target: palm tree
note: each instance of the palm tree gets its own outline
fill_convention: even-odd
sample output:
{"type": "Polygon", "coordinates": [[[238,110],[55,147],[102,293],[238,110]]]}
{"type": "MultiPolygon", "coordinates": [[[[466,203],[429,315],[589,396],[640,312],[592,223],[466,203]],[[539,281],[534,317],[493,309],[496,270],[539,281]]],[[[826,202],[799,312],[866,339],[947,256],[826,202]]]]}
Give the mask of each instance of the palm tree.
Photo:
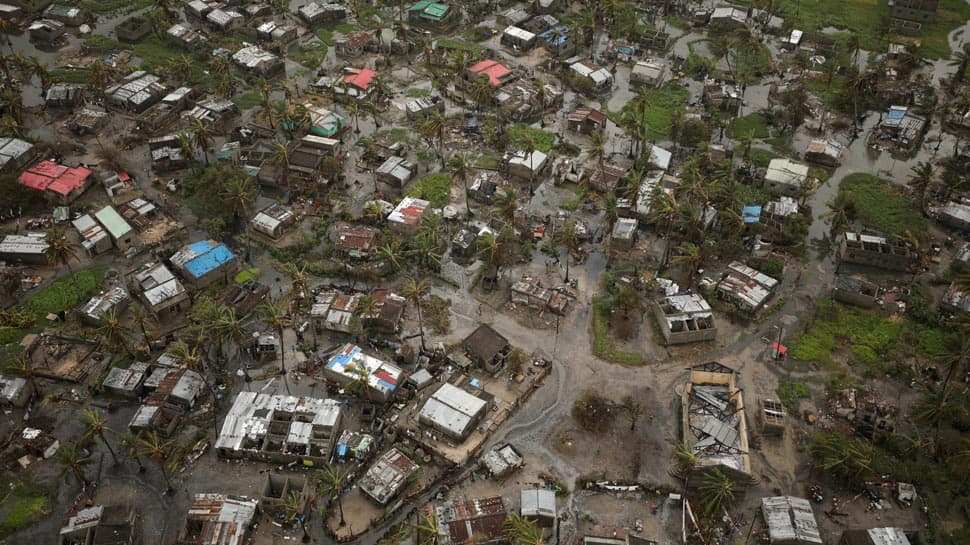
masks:
{"type": "Polygon", "coordinates": [[[606,146],[607,138],[602,130],[595,130],[590,136],[590,145],[586,150],[590,158],[596,160],[598,169],[602,170],[603,168],[607,153],[606,152],[606,146]]]}
{"type": "Polygon", "coordinates": [[[100,411],[90,408],[85,408],[82,415],[82,420],[86,427],[86,436],[97,436],[105,447],[109,450],[116,466],[120,464],[115,452],[105,435],[105,431],[111,431],[104,416],[100,411]]]}
{"type": "Polygon", "coordinates": [[[699,461],[691,445],[684,441],[672,443],[675,447],[673,452],[675,470],[678,476],[685,481],[685,490],[691,476],[699,466],[699,461]]]}
{"type": "Polygon", "coordinates": [[[77,291],[76,278],[74,278],[71,262],[78,260],[76,246],[67,237],[64,231],[56,228],[52,228],[47,231],[45,241],[48,245],[45,252],[48,263],[53,266],[66,266],[77,291]]]}
{"type": "Polygon", "coordinates": [[[925,210],[927,191],[933,180],[934,176],[934,172],[933,165],[926,161],[921,161],[911,168],[912,173],[907,184],[919,195],[920,210],[925,210]]]}
{"type": "Polygon", "coordinates": [[[703,253],[701,247],[691,242],[682,242],[677,248],[679,255],[670,259],[670,265],[677,266],[683,265],[687,268],[683,280],[684,288],[689,287],[696,270],[703,261],[703,253]]]}
{"type": "Polygon", "coordinates": [[[206,165],[209,165],[208,151],[212,146],[214,141],[215,131],[213,126],[204,122],[199,119],[194,119],[190,129],[192,142],[195,147],[203,152],[206,165]]]}
{"type": "Polygon", "coordinates": [[[272,152],[271,159],[272,163],[276,165],[281,169],[282,181],[283,186],[288,186],[288,178],[290,167],[290,151],[288,147],[285,143],[274,140],[270,145],[272,152]]]}
{"type": "Polygon", "coordinates": [[[357,393],[357,395],[367,401],[370,401],[370,379],[371,375],[368,369],[363,364],[359,364],[348,369],[354,376],[353,380],[348,385],[348,389],[357,393]]]}
{"type": "Polygon", "coordinates": [[[99,314],[99,318],[102,324],[97,331],[105,340],[109,347],[116,349],[120,348],[127,354],[131,356],[132,352],[126,340],[131,337],[131,330],[121,322],[118,316],[118,311],[116,307],[112,307],[107,311],[99,314]]]}
{"type": "Polygon", "coordinates": [[[23,112],[24,112],[21,94],[11,87],[8,87],[0,91],[0,108],[9,116],[19,124],[23,124],[23,112]]]}
{"type": "Polygon", "coordinates": [[[289,387],[286,379],[285,356],[284,330],[291,325],[291,321],[282,307],[278,307],[270,302],[261,306],[259,310],[262,319],[270,324],[270,326],[278,336],[280,353],[280,373],[288,393],[289,393],[289,387]]]}
{"type": "Polygon", "coordinates": [[[506,519],[503,524],[504,532],[510,543],[517,545],[543,545],[544,541],[543,531],[538,525],[536,521],[523,517],[513,511],[506,519]]]}
{"type": "Polygon", "coordinates": [[[15,358],[9,359],[3,367],[5,371],[24,379],[29,383],[35,395],[39,397],[44,397],[40,389],[37,380],[37,376],[33,369],[32,363],[26,355],[21,355],[15,358]]]}
{"type": "Polygon", "coordinates": [[[492,84],[490,78],[486,75],[481,75],[474,78],[471,82],[471,88],[469,93],[473,101],[480,109],[484,109],[493,102],[495,88],[492,84]]]}
{"type": "Polygon", "coordinates": [[[234,232],[238,232],[241,227],[243,217],[248,217],[250,209],[256,198],[257,191],[251,177],[241,174],[232,176],[226,181],[223,187],[221,197],[226,206],[233,212],[233,228],[234,232]]]}
{"type": "Polygon", "coordinates": [[[323,489],[323,493],[332,498],[335,496],[338,503],[338,507],[340,515],[340,525],[343,526],[346,524],[342,507],[341,495],[343,488],[343,481],[347,478],[348,474],[335,465],[328,465],[325,469],[315,471],[315,476],[319,484],[323,489]]]}
{"type": "Polygon", "coordinates": [[[535,196],[534,181],[534,177],[535,175],[533,163],[536,149],[536,140],[530,132],[520,144],[524,147],[524,151],[529,158],[529,196],[535,196]]]}
{"type": "Polygon", "coordinates": [[[91,483],[85,474],[84,467],[95,462],[91,456],[85,457],[81,456],[77,444],[61,444],[56,453],[56,458],[61,468],[59,473],[59,477],[63,477],[66,483],[69,476],[73,476],[76,482],[85,488],[91,483]]]}
{"type": "Polygon", "coordinates": [[[139,468],[138,472],[143,474],[146,470],[139,454],[139,447],[140,433],[138,434],[128,432],[120,436],[119,444],[122,450],[133,459],[135,460],[139,468]]]}
{"type": "Polygon", "coordinates": [[[279,506],[279,509],[283,516],[283,521],[287,524],[293,524],[303,514],[304,508],[304,503],[299,492],[295,490],[291,490],[283,499],[279,506]]]}
{"type": "Polygon", "coordinates": [[[470,217],[472,214],[470,207],[469,188],[469,183],[468,183],[471,166],[466,154],[462,152],[457,152],[450,157],[448,167],[453,179],[461,182],[464,190],[466,205],[466,212],[470,217]]]}
{"type": "Polygon", "coordinates": [[[350,103],[346,105],[347,112],[351,115],[354,121],[355,125],[355,134],[360,134],[361,132],[359,124],[359,117],[361,109],[359,104],[355,101],[351,101],[350,103]]]}
{"type": "Polygon", "coordinates": [[[401,242],[397,239],[393,239],[379,248],[378,253],[384,259],[392,266],[395,271],[401,270],[402,266],[401,260],[403,256],[401,250],[401,242]]]}
{"type": "Polygon", "coordinates": [[[193,60],[185,54],[181,54],[179,56],[171,58],[168,63],[168,67],[171,73],[179,78],[183,82],[189,79],[191,75],[195,64],[193,60]]]}
{"type": "Polygon", "coordinates": [[[402,295],[406,298],[411,300],[415,303],[418,315],[419,329],[422,350],[426,350],[421,302],[422,298],[430,292],[430,281],[426,278],[422,278],[418,279],[412,276],[407,279],[404,287],[402,295]]]}
{"type": "Polygon", "coordinates": [[[156,431],[152,430],[145,437],[139,437],[138,442],[140,446],[140,455],[146,456],[156,461],[166,484],[166,494],[170,494],[175,491],[172,486],[166,465],[169,454],[169,443],[161,438],[156,431]]]}
{"type": "Polygon", "coordinates": [[[444,132],[447,126],[446,121],[440,112],[434,110],[425,120],[418,129],[418,133],[430,142],[434,150],[442,165],[444,165],[444,160],[442,152],[444,132]]]}
{"type": "Polygon", "coordinates": [[[418,545],[437,545],[440,543],[441,529],[437,522],[437,518],[433,513],[429,514],[422,513],[418,519],[418,523],[414,527],[418,537],[418,545]]]}
{"type": "Polygon", "coordinates": [[[948,65],[956,67],[956,71],[951,81],[951,89],[955,89],[957,85],[963,82],[966,77],[967,71],[970,66],[970,43],[965,43],[960,51],[955,52],[951,55],[951,59],[948,65]]]}
{"type": "Polygon", "coordinates": [[[565,282],[569,282],[569,264],[571,252],[578,247],[579,241],[579,236],[577,230],[577,223],[573,220],[569,220],[558,230],[553,234],[553,245],[557,248],[561,248],[565,250],[565,282]]]}
{"type": "Polygon", "coordinates": [[[508,187],[494,198],[494,205],[500,217],[506,221],[509,225],[513,225],[515,214],[519,205],[518,200],[519,196],[517,191],[513,187],[508,187]]]}
{"type": "Polygon", "coordinates": [[[830,234],[834,237],[836,233],[842,229],[850,227],[855,214],[855,199],[848,193],[844,192],[840,192],[834,199],[826,204],[829,208],[829,212],[824,213],[819,217],[826,218],[831,218],[830,234]]]}
{"type": "Polygon", "coordinates": [[[811,452],[821,468],[827,471],[831,471],[853,484],[865,481],[872,474],[873,446],[870,442],[865,444],[838,434],[822,433],[816,433],[812,438],[811,452]]]}
{"type": "Polygon", "coordinates": [[[699,491],[702,496],[702,504],[705,508],[705,512],[710,516],[719,518],[720,511],[731,506],[735,502],[734,485],[730,478],[719,469],[715,468],[705,472],[703,479],[699,487],[699,491]]]}

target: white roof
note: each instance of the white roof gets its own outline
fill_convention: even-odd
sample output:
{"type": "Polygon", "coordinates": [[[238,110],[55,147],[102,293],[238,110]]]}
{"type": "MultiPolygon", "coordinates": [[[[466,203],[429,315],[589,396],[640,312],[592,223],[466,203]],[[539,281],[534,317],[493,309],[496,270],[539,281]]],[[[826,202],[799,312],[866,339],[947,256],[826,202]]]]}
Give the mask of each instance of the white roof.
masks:
{"type": "Polygon", "coordinates": [[[540,151],[536,150],[530,155],[523,151],[516,152],[509,160],[509,165],[517,165],[538,172],[543,168],[548,155],[540,151]]]}
{"type": "Polygon", "coordinates": [[[313,430],[322,428],[328,431],[338,424],[341,408],[340,403],[335,400],[283,395],[270,395],[254,392],[239,392],[226,416],[218,438],[214,447],[235,450],[242,448],[243,440],[260,441],[267,433],[269,424],[275,411],[296,412],[313,415],[311,422],[291,422],[287,432],[288,441],[303,445],[308,444],[313,430]]]}
{"type": "Polygon", "coordinates": [[[417,223],[424,211],[430,207],[430,202],[422,199],[406,196],[402,200],[387,217],[387,221],[412,225],[417,223]]]}
{"type": "Polygon", "coordinates": [[[366,369],[368,387],[386,396],[395,391],[402,380],[403,371],[395,365],[364,353],[358,346],[348,343],[327,363],[326,368],[330,371],[352,380],[356,380],[359,376],[355,369],[366,369]]]}
{"type": "Polygon", "coordinates": [[[663,170],[667,170],[669,168],[672,158],[672,153],[656,145],[652,145],[650,153],[650,163],[663,170]]]}
{"type": "Polygon", "coordinates": [[[777,158],[771,160],[765,175],[765,180],[775,183],[800,187],[808,175],[809,166],[797,163],[784,158],[777,158]]]}
{"type": "Polygon", "coordinates": [[[437,427],[448,430],[456,435],[463,435],[471,424],[483,413],[487,406],[487,402],[465,391],[450,384],[445,383],[429,398],[419,413],[419,418],[432,423],[437,427]]]}
{"type": "Polygon", "coordinates": [[[526,41],[531,41],[537,36],[533,33],[513,25],[511,25],[504,30],[504,34],[506,34],[521,40],[526,41]]]}
{"type": "Polygon", "coordinates": [[[255,45],[250,45],[239,50],[232,56],[233,60],[239,64],[248,68],[253,69],[257,68],[264,64],[278,61],[280,57],[255,45]]]}
{"type": "Polygon", "coordinates": [[[156,264],[135,274],[136,280],[142,288],[144,297],[150,304],[154,306],[185,293],[185,289],[179,281],[165,265],[161,263],[156,264]]]}
{"type": "Polygon", "coordinates": [[[885,527],[881,528],[870,528],[867,532],[874,545],[911,545],[909,541],[902,529],[893,527],[885,527]]]}

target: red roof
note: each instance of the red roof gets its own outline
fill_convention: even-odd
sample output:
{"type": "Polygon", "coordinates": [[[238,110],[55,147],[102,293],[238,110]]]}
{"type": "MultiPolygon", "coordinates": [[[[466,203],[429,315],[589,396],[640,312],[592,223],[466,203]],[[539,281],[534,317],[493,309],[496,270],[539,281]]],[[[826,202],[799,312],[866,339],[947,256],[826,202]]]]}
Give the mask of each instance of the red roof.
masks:
{"type": "Polygon", "coordinates": [[[351,68],[345,69],[345,75],[342,82],[346,85],[352,85],[362,90],[366,90],[377,75],[376,71],[370,69],[365,67],[366,68],[359,69],[351,68]]]}
{"type": "Polygon", "coordinates": [[[492,85],[497,86],[501,85],[501,78],[511,73],[512,70],[495,60],[484,60],[468,68],[470,71],[479,75],[483,74],[488,76],[492,85]]]}
{"type": "Polygon", "coordinates": [[[41,191],[49,190],[64,196],[69,195],[72,191],[82,188],[91,173],[89,169],[81,167],[68,167],[45,160],[24,171],[18,179],[19,183],[29,188],[41,191]]]}

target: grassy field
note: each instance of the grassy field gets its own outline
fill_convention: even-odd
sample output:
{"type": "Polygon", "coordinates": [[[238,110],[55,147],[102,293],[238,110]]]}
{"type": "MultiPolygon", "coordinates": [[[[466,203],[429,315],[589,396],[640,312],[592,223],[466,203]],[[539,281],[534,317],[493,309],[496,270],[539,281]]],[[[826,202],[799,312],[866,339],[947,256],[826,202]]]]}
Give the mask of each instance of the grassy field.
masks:
{"type": "Polygon", "coordinates": [[[643,365],[648,363],[645,357],[639,354],[619,350],[610,332],[610,320],[611,304],[609,299],[599,299],[594,301],[593,326],[593,338],[592,347],[594,355],[606,361],[626,365],[643,365]]]}
{"type": "Polygon", "coordinates": [[[152,4],[152,0],[88,0],[81,3],[84,8],[97,15],[110,15],[121,12],[128,13],[147,7],[152,4]]]}
{"type": "Polygon", "coordinates": [[[39,485],[29,482],[21,481],[6,477],[0,480],[0,539],[20,529],[28,527],[50,513],[49,491],[39,485]]]}
{"type": "Polygon", "coordinates": [[[955,338],[952,333],[940,327],[927,325],[908,318],[888,317],[883,312],[844,305],[824,299],[818,305],[816,317],[805,331],[795,335],[789,343],[790,355],[797,360],[807,362],[816,362],[830,368],[838,361],[846,361],[851,365],[860,366],[868,373],[887,371],[895,362],[905,360],[913,351],[924,358],[937,358],[951,350],[955,338]]]}
{"type": "Polygon", "coordinates": [[[734,119],[726,129],[726,134],[733,139],[739,139],[744,138],[750,135],[754,138],[767,138],[769,135],[766,118],[759,113],[752,113],[745,116],[734,119]]]}
{"type": "Polygon", "coordinates": [[[328,47],[325,43],[320,42],[306,45],[300,45],[290,50],[287,57],[305,67],[312,69],[316,69],[323,63],[326,58],[328,47]]]}
{"type": "Polygon", "coordinates": [[[259,91],[252,90],[241,94],[233,98],[232,101],[240,110],[245,110],[250,109],[260,104],[261,96],[259,91]]]}
{"type": "MultiPolygon", "coordinates": [[[[861,46],[864,50],[883,52],[887,44],[887,40],[882,29],[889,16],[889,7],[884,0],[778,0],[775,13],[797,28],[808,31],[817,31],[829,27],[856,33],[859,37],[861,46]]],[[[936,23],[924,24],[920,37],[923,55],[932,59],[946,58],[950,56],[950,49],[947,42],[947,34],[970,19],[970,5],[964,0],[941,0],[936,23]]],[[[752,4],[752,0],[739,0],[744,4],[752,4]]]]}
{"type": "Polygon", "coordinates": [[[849,196],[854,203],[853,210],[854,215],[865,227],[877,230],[890,235],[900,236],[908,232],[919,233],[926,229],[926,220],[919,211],[916,203],[907,195],[902,194],[899,189],[890,183],[869,174],[857,173],[845,177],[840,183],[840,192],[849,196]]]}
{"type": "Polygon", "coordinates": [[[535,149],[544,153],[548,154],[552,147],[555,141],[555,134],[551,132],[538,129],[522,123],[511,126],[507,130],[508,142],[520,150],[525,150],[527,141],[531,137],[533,141],[535,149]]]}
{"type": "MultiPolygon", "coordinates": [[[[681,85],[671,84],[658,89],[642,89],[638,95],[644,99],[646,103],[643,120],[647,128],[647,139],[664,139],[669,137],[673,119],[677,111],[685,109],[685,105],[689,97],[689,91],[681,85]]],[[[632,113],[635,101],[630,101],[618,112],[610,112],[611,119],[615,122],[632,113]]]]}
{"type": "Polygon", "coordinates": [[[0,326],[0,343],[17,343],[28,333],[40,331],[50,323],[46,319],[47,315],[74,308],[101,290],[106,271],[105,267],[93,267],[73,272],[73,275],[60,278],[31,296],[25,304],[14,308],[25,312],[34,318],[34,325],[30,327],[18,327],[0,326]]]}
{"type": "Polygon", "coordinates": [[[440,207],[446,205],[450,200],[451,192],[451,179],[444,173],[437,172],[428,175],[414,182],[407,190],[407,195],[427,200],[430,202],[433,207],[440,207]]]}

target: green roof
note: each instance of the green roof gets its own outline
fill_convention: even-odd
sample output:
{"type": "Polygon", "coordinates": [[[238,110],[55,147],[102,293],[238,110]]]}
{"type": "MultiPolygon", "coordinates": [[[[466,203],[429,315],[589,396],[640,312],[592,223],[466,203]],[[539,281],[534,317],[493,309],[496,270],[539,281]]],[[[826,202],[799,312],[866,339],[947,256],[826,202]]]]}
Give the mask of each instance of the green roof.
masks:
{"type": "Polygon", "coordinates": [[[107,206],[95,213],[95,217],[104,227],[113,238],[118,239],[132,230],[131,226],[124,219],[112,206],[107,206]]]}
{"type": "Polygon", "coordinates": [[[447,14],[450,8],[448,4],[437,2],[433,0],[421,0],[409,8],[409,11],[420,11],[422,16],[434,19],[441,19],[447,14]]]}

